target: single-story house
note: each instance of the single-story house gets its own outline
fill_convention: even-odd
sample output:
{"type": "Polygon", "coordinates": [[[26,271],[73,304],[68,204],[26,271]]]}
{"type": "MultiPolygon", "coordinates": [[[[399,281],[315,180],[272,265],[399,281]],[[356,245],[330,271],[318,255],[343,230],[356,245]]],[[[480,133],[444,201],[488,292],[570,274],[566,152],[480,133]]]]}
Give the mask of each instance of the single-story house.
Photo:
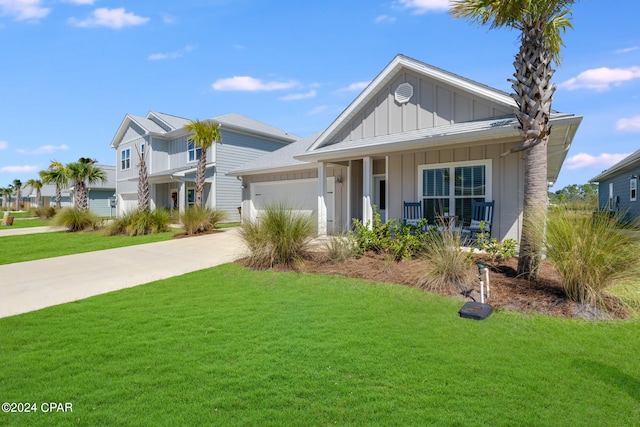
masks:
{"type": "MultiPolygon", "coordinates": [[[[116,203],[118,216],[137,206],[137,197],[139,153],[145,153],[152,209],[161,208],[177,209],[181,212],[195,203],[195,180],[196,166],[202,150],[188,141],[189,133],[183,128],[191,120],[153,111],[143,117],[126,114],[110,145],[116,150],[116,203]]],[[[242,182],[226,173],[242,164],[285,146],[300,138],[284,131],[238,114],[229,114],[206,120],[219,124],[222,143],[213,145],[207,152],[207,168],[203,198],[204,205],[226,211],[228,221],[240,221],[238,209],[241,205],[242,182]]]]}
{"type": "MultiPolygon", "coordinates": [[[[87,188],[88,208],[95,214],[101,217],[109,217],[115,215],[115,211],[111,206],[109,200],[115,196],[116,182],[115,175],[116,171],[114,165],[105,165],[97,164],[96,166],[100,168],[105,172],[106,180],[102,182],[87,184],[87,188]]],[[[55,184],[43,184],[41,190],[42,206],[55,206],[55,192],[56,188],[55,184]]],[[[28,185],[22,188],[23,197],[29,201],[28,207],[36,207],[40,205],[40,201],[37,200],[37,190],[28,185]]],[[[71,207],[74,203],[73,185],[70,182],[70,187],[61,189],[61,207],[71,207]]]]}
{"type": "MultiPolygon", "coordinates": [[[[498,239],[513,238],[519,240],[522,220],[524,181],[524,152],[500,156],[520,143],[519,124],[513,113],[516,104],[509,94],[399,54],[382,71],[325,130],[233,170],[230,174],[241,178],[243,183],[243,217],[256,218],[264,206],[276,202],[290,202],[294,208],[311,212],[317,222],[319,234],[346,231],[351,225],[353,217],[368,222],[372,219],[374,204],[384,220],[403,217],[403,202],[421,202],[424,216],[433,223],[438,215],[446,213],[462,222],[470,221],[472,201],[495,201],[492,235],[498,239]]],[[[548,146],[548,182],[553,183],[557,177],[582,117],[553,111],[550,119],[553,129],[548,146]]]]}
{"type": "Polygon", "coordinates": [[[640,219],[640,201],[638,197],[638,180],[640,176],[640,149],[633,153],[590,180],[589,183],[598,183],[598,192],[599,208],[604,210],[625,212],[629,220],[640,219]]]}

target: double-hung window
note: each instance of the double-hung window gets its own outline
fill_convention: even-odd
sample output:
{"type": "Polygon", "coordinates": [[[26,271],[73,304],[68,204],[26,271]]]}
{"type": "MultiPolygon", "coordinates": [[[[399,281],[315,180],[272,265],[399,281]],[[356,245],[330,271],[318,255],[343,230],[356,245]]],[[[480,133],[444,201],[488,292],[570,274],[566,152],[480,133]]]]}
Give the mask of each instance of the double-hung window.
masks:
{"type": "Polygon", "coordinates": [[[121,170],[125,170],[130,168],[130,162],[131,152],[130,148],[128,148],[121,151],[121,170]]]}
{"type": "Polygon", "coordinates": [[[491,171],[491,160],[429,165],[419,166],[419,195],[423,204],[424,215],[430,223],[436,222],[439,216],[455,216],[463,223],[469,223],[471,219],[472,201],[486,201],[491,200],[491,187],[490,183],[491,171]]]}
{"type": "Polygon", "coordinates": [[[631,178],[630,181],[630,201],[636,201],[637,199],[638,178],[631,178]]]}
{"type": "Polygon", "coordinates": [[[202,148],[198,146],[196,146],[194,142],[188,142],[188,161],[191,162],[198,160],[200,157],[202,152],[202,148]]]}

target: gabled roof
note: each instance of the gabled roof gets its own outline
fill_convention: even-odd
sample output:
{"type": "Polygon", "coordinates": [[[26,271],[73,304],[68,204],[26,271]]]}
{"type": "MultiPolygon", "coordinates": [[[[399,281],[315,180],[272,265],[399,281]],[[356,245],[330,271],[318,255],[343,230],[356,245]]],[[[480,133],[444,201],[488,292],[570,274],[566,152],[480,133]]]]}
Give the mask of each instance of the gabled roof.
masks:
{"type": "Polygon", "coordinates": [[[310,146],[314,143],[321,132],[319,132],[301,139],[275,151],[264,155],[246,164],[227,173],[227,175],[237,176],[259,174],[280,171],[288,171],[300,169],[307,169],[314,166],[313,163],[296,159],[295,156],[305,153],[310,146]]]}
{"type": "Polygon", "coordinates": [[[164,123],[172,130],[180,129],[191,121],[188,119],[176,116],[158,112],[151,111],[147,114],[147,118],[154,115],[158,119],[164,123]]]}
{"type": "Polygon", "coordinates": [[[336,119],[322,134],[310,148],[310,151],[330,143],[340,130],[342,125],[355,117],[358,112],[377,96],[383,87],[392,81],[400,70],[404,68],[435,79],[454,87],[503,106],[508,110],[516,107],[516,103],[509,94],[460,76],[402,55],[397,55],[336,119]]]}
{"type": "Polygon", "coordinates": [[[222,124],[222,128],[229,128],[252,133],[258,133],[268,137],[270,137],[291,142],[298,140],[300,137],[282,130],[242,115],[236,113],[232,113],[212,118],[207,120],[222,124]]]}
{"type": "Polygon", "coordinates": [[[613,176],[619,173],[629,171],[633,169],[638,169],[640,173],[640,149],[630,155],[626,157],[619,162],[615,164],[598,175],[590,180],[589,179],[589,183],[600,182],[613,176]]]}

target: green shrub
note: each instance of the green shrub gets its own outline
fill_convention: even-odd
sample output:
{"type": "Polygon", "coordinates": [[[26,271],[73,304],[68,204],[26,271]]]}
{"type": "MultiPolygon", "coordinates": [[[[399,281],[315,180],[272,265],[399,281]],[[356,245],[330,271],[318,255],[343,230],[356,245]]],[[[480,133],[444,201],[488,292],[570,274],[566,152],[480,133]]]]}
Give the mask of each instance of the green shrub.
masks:
{"type": "Polygon", "coordinates": [[[460,245],[460,236],[448,228],[444,228],[440,233],[426,233],[426,248],[424,256],[427,263],[427,268],[426,272],[418,284],[421,288],[436,291],[440,291],[449,289],[457,292],[468,288],[470,283],[474,282],[475,277],[471,268],[472,262],[472,253],[464,251],[460,245]]]}
{"type": "Polygon", "coordinates": [[[56,211],[55,207],[51,206],[42,206],[44,207],[39,207],[34,209],[33,214],[37,217],[41,218],[42,219],[50,219],[54,217],[56,213],[56,211]]]}
{"type": "Polygon", "coordinates": [[[548,217],[545,244],[547,257],[556,267],[561,278],[564,290],[568,297],[581,303],[590,304],[602,304],[602,296],[605,289],[630,275],[637,262],[638,243],[624,228],[630,226],[623,223],[620,216],[599,214],[587,217],[574,214],[566,210],[558,210],[548,217]]]}
{"type": "MultiPolygon", "coordinates": [[[[476,234],[477,239],[476,242],[478,248],[487,253],[488,257],[493,261],[500,259],[507,259],[513,257],[517,254],[517,241],[513,239],[506,239],[502,242],[500,242],[495,238],[490,238],[488,231],[481,231],[476,234]]],[[[480,221],[480,230],[485,230],[485,225],[484,221],[480,221]]]]}
{"type": "Polygon", "coordinates": [[[240,228],[240,235],[250,251],[249,264],[256,268],[267,268],[278,264],[289,265],[300,260],[304,254],[308,251],[308,247],[313,234],[311,215],[296,212],[282,202],[267,206],[263,211],[263,217],[256,221],[248,220],[244,221],[240,228]]]}
{"type": "Polygon", "coordinates": [[[133,236],[153,234],[169,231],[170,218],[168,210],[140,211],[136,209],[132,209],[117,219],[106,230],[106,235],[122,235],[133,236]]]}
{"type": "Polygon", "coordinates": [[[73,232],[88,230],[95,230],[99,227],[100,219],[89,210],[79,209],[75,207],[70,207],[68,208],[64,208],[57,212],[52,219],[52,224],[67,227],[68,231],[73,232]]]}
{"type": "Polygon", "coordinates": [[[218,223],[225,219],[226,215],[225,212],[217,209],[213,209],[206,207],[205,208],[194,206],[184,211],[180,216],[181,221],[187,234],[190,235],[209,231],[214,229],[218,223]]]}

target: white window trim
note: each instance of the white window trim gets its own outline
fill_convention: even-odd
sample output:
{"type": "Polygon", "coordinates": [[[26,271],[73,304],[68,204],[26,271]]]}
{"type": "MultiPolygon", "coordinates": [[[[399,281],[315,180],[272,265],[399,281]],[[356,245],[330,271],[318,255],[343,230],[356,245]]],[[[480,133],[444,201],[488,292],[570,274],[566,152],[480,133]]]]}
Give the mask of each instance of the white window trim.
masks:
{"type": "Polygon", "coordinates": [[[454,212],[449,211],[451,216],[458,215],[455,211],[455,199],[460,197],[455,197],[455,180],[453,179],[456,167],[477,166],[485,166],[485,193],[484,197],[487,202],[493,200],[492,191],[492,159],[485,159],[483,160],[477,160],[456,162],[438,163],[418,165],[418,178],[417,195],[416,200],[421,201],[424,199],[423,192],[423,171],[431,169],[438,169],[449,168],[451,171],[451,179],[449,184],[450,188],[449,194],[450,204],[454,212]]]}
{"type": "Polygon", "coordinates": [[[608,207],[610,211],[613,211],[614,209],[614,205],[613,207],[614,201],[614,185],[611,181],[611,183],[609,183],[609,190],[608,207]]]}
{"type": "Polygon", "coordinates": [[[202,147],[197,146],[194,142],[189,142],[188,140],[187,145],[187,163],[195,163],[199,160],[197,154],[199,149],[201,154],[202,152],[202,147]],[[190,152],[194,151],[194,158],[192,161],[190,158],[190,152]],[[189,148],[190,144],[193,144],[193,149],[189,148]]]}
{"type": "Polygon", "coordinates": [[[121,151],[121,156],[120,161],[121,165],[121,170],[127,170],[131,169],[131,150],[130,148],[126,148],[121,151]],[[126,160],[127,167],[123,167],[123,164],[126,160]],[[126,157],[124,157],[124,153],[128,153],[126,157]]]}
{"type": "Polygon", "coordinates": [[[631,178],[630,181],[630,201],[637,201],[638,183],[638,178],[631,178]],[[633,192],[635,189],[635,197],[633,196],[633,192]]]}

